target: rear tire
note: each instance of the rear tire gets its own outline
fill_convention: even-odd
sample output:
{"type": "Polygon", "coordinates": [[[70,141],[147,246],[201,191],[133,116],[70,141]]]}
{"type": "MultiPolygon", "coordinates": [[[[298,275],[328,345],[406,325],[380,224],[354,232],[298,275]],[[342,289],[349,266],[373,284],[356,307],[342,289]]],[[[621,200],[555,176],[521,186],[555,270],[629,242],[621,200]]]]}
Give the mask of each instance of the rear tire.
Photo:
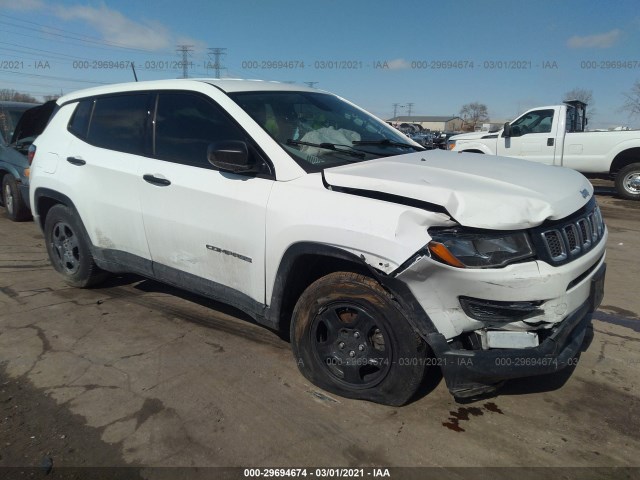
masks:
{"type": "Polygon", "coordinates": [[[45,239],[50,260],[54,267],[64,278],[69,285],[81,288],[89,287],[98,284],[106,278],[107,273],[99,269],[95,263],[90,250],[90,243],[85,235],[84,230],[75,212],[64,205],[59,204],[53,207],[48,211],[45,222],[44,231],[45,239]]]}
{"type": "Polygon", "coordinates": [[[640,200],[640,163],[634,163],[624,167],[616,174],[615,181],[615,187],[619,196],[625,199],[632,200],[640,200]]]}
{"type": "Polygon", "coordinates": [[[428,346],[411,327],[404,313],[385,290],[374,279],[350,272],[336,272],[321,278],[312,284],[303,292],[294,309],[291,332],[292,347],[299,369],[308,380],[323,389],[341,396],[395,406],[403,405],[412,398],[422,383],[427,365],[428,346]]]}
{"type": "Polygon", "coordinates": [[[4,175],[2,182],[2,201],[9,219],[16,222],[31,219],[31,213],[28,208],[22,197],[15,179],[10,173],[4,175]]]}

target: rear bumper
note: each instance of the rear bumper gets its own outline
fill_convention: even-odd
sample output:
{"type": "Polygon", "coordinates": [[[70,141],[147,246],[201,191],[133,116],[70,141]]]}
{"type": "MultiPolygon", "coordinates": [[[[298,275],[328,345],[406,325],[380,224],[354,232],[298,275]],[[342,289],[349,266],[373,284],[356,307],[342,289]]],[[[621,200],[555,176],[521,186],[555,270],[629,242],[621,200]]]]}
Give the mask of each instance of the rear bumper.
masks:
{"type": "MultiPolygon", "coordinates": [[[[453,348],[441,333],[428,334],[428,341],[436,356],[449,390],[457,398],[467,398],[494,391],[502,380],[554,373],[575,364],[583,342],[587,328],[591,323],[592,312],[599,306],[602,292],[592,287],[590,297],[578,308],[565,318],[538,347],[519,349],[463,350],[453,348]]],[[[592,285],[602,281],[607,267],[603,263],[591,281],[592,285]]]]}

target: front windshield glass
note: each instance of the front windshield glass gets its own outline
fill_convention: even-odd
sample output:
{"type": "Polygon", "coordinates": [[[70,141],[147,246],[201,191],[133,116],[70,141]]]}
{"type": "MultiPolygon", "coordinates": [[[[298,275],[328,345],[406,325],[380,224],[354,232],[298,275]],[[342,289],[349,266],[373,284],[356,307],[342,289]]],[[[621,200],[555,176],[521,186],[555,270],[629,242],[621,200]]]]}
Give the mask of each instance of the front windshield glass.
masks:
{"type": "Polygon", "coordinates": [[[316,172],[325,168],[387,156],[409,153],[423,149],[400,132],[374,117],[331,94],[316,92],[284,91],[286,92],[243,92],[230,94],[231,98],[242,108],[273,138],[281,145],[300,166],[308,172],[316,172]]]}

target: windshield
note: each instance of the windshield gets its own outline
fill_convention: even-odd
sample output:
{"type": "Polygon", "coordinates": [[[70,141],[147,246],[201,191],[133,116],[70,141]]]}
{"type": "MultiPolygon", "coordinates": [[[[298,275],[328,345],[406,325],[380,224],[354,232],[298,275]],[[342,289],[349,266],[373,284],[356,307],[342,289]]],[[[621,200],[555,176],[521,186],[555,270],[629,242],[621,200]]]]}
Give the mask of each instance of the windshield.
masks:
{"type": "Polygon", "coordinates": [[[330,167],[382,157],[409,153],[422,148],[400,132],[374,117],[333,95],[317,92],[250,92],[230,93],[230,97],[254,119],[307,172],[316,172],[330,167]]]}

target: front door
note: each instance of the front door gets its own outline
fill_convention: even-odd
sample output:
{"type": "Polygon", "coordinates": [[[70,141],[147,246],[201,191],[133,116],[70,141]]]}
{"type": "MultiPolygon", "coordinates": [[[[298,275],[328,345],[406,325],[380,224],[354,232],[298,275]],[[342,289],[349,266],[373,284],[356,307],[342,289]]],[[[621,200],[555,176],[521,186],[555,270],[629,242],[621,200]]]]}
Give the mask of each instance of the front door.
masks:
{"type": "Polygon", "coordinates": [[[225,140],[247,141],[246,135],[214,101],[203,95],[185,92],[159,92],[157,102],[154,124],[153,158],[145,158],[139,163],[138,182],[145,229],[156,276],[164,280],[183,285],[189,289],[216,296],[221,292],[230,296],[227,303],[238,304],[234,299],[238,292],[260,303],[265,304],[264,276],[265,254],[265,217],[266,207],[274,180],[256,175],[249,176],[228,173],[217,170],[207,161],[207,148],[212,143],[225,140]]]}
{"type": "Polygon", "coordinates": [[[516,120],[511,125],[511,137],[501,135],[497,144],[497,155],[520,158],[550,165],[554,164],[557,131],[559,123],[553,109],[542,109],[528,112],[516,120]]]}

